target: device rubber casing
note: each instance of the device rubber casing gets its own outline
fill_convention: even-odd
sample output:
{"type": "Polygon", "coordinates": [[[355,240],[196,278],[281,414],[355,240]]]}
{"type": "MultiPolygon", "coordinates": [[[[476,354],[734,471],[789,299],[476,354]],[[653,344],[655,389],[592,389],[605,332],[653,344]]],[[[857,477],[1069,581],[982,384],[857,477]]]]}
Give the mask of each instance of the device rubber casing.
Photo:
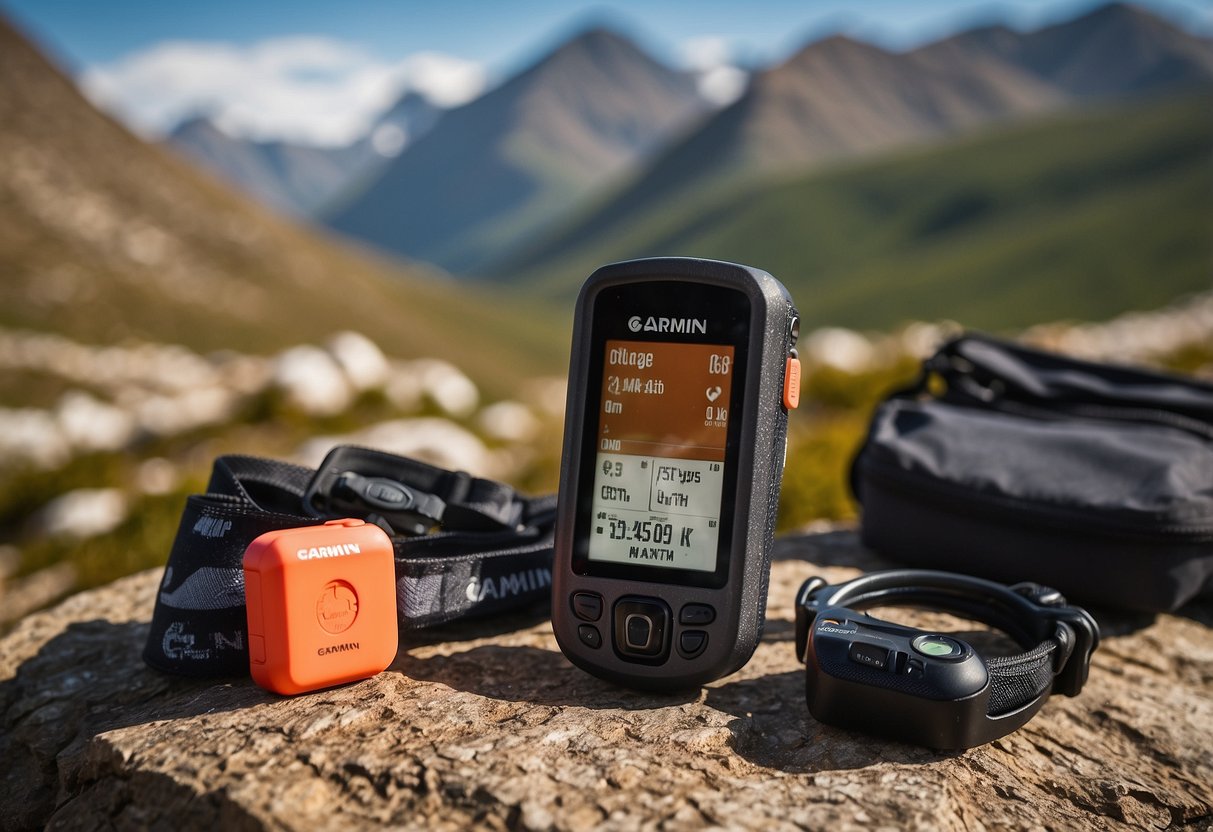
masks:
{"type": "Polygon", "coordinates": [[[748,661],[759,641],[764,621],[771,552],[782,470],[786,454],[787,411],[784,405],[785,374],[792,352],[797,315],[785,287],[766,272],[737,264],[688,258],[653,258],[606,265],[593,273],[581,288],[575,314],[555,541],[552,613],[553,631],[564,654],[577,666],[597,676],[626,686],[648,689],[674,689],[696,686],[736,671],[748,661]],[[750,307],[735,496],[724,495],[722,515],[731,514],[731,536],[719,544],[729,547],[726,583],[718,588],[673,583],[578,574],[573,567],[585,432],[594,430],[598,414],[587,412],[587,401],[597,401],[597,394],[586,389],[592,377],[594,306],[604,291],[654,281],[686,283],[686,293],[694,293],[697,286],[718,286],[744,292],[750,307]],[[686,605],[709,605],[715,612],[714,621],[693,628],[707,633],[707,645],[697,657],[687,658],[674,648],[660,665],[624,659],[614,650],[613,610],[630,598],[660,599],[669,606],[671,630],[666,637],[678,644],[680,610],[686,605]],[[573,613],[572,595],[586,591],[602,596],[602,617],[593,625],[602,633],[599,647],[589,647],[579,638],[578,629],[587,622],[573,613]]]}
{"type": "Polygon", "coordinates": [[[927,570],[884,570],[831,586],[820,576],[808,579],[796,594],[796,652],[806,666],[806,699],[810,713],[820,722],[927,747],[946,750],[965,749],[993,741],[1025,725],[1054,693],[1076,697],[1086,682],[1091,656],[1099,643],[1099,626],[1085,609],[1068,605],[1056,590],[1025,582],[1008,587],[971,576],[927,570]],[[885,606],[911,606],[942,611],[981,622],[1003,632],[1027,652],[1000,660],[996,681],[992,663],[955,634],[914,628],[872,617],[862,609],[885,606]],[[916,648],[919,640],[948,642],[957,650],[943,653],[916,648]],[[1040,652],[1051,641],[1053,650],[1040,652]]]}
{"type": "Polygon", "coordinates": [[[398,648],[394,554],[390,538],[376,526],[352,519],[331,521],[322,525],[272,531],[255,539],[246,550],[243,562],[249,637],[250,673],[259,686],[281,694],[294,694],[363,679],[379,673],[393,661],[398,648]]]}
{"type": "Polygon", "coordinates": [[[1011,712],[993,718],[986,715],[991,692],[988,672],[982,660],[967,643],[949,634],[964,650],[957,658],[937,659],[916,653],[909,644],[916,637],[934,634],[877,620],[846,609],[827,609],[821,612],[811,634],[812,649],[806,651],[806,694],[809,711],[818,721],[937,749],[966,749],[989,741],[991,733],[1001,736],[1026,724],[1043,705],[1048,693],[1011,712]],[[899,660],[918,662],[921,668],[913,679],[893,669],[864,667],[851,657],[856,643],[882,646],[899,660]],[[825,623],[835,620],[852,632],[840,634],[825,623]]]}

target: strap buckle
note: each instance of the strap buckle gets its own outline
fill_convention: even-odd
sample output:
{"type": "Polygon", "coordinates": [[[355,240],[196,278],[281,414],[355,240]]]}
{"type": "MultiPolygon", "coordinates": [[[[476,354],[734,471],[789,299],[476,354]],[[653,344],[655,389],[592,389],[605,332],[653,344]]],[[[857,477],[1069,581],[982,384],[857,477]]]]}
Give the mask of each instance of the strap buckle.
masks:
{"type": "Polygon", "coordinates": [[[314,516],[329,519],[353,516],[364,518],[381,526],[390,534],[425,535],[442,522],[446,509],[446,502],[437,495],[403,483],[383,464],[392,458],[385,454],[369,455],[365,450],[346,446],[335,448],[326,458],[309,485],[303,499],[305,509],[314,516]]]}
{"type": "Polygon", "coordinates": [[[1055,589],[1025,581],[1010,588],[1025,597],[1039,607],[1042,615],[1054,623],[1055,627],[1053,638],[1059,643],[1054,655],[1054,672],[1056,677],[1053,687],[1054,692],[1070,696],[1077,696],[1088,678],[1090,659],[1100,640],[1100,632],[1097,622],[1085,609],[1068,605],[1064,596],[1055,589]]]}
{"type": "Polygon", "coordinates": [[[818,612],[818,600],[814,597],[817,591],[828,586],[828,581],[820,576],[815,576],[806,580],[797,592],[795,606],[795,645],[798,660],[803,663],[806,659],[806,652],[809,636],[818,612]]]}
{"type": "MultiPolygon", "coordinates": [[[[1068,653],[1068,659],[1060,666],[1055,665],[1056,675],[1053,691],[1070,697],[1078,695],[1088,678],[1091,656],[1099,643],[1100,635],[1098,624],[1087,611],[1078,607],[1064,606],[1044,609],[1045,614],[1055,622],[1059,636],[1066,630],[1073,634],[1073,647],[1068,653]]],[[[1065,647],[1059,637],[1059,648],[1065,647]]]]}
{"type": "Polygon", "coordinates": [[[1038,606],[1049,607],[1060,607],[1066,605],[1066,599],[1059,591],[1050,587],[1032,582],[1021,582],[1010,586],[1011,590],[1031,601],[1038,606]]]}

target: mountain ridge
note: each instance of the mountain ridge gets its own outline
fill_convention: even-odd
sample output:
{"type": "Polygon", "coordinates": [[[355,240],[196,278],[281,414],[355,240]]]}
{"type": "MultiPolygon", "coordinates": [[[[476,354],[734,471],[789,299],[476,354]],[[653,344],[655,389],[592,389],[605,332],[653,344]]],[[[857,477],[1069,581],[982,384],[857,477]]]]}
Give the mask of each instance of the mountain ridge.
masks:
{"type": "Polygon", "coordinates": [[[327,223],[337,230],[387,249],[463,272],[476,269],[488,248],[505,249],[570,208],[579,198],[628,167],[663,138],[681,129],[706,109],[692,78],[662,65],[626,37],[597,26],[570,38],[538,61],[474,101],[448,112],[437,127],[389,164],[380,178],[329,216],[327,223]]]}
{"type": "Polygon", "coordinates": [[[305,216],[318,209],[367,168],[368,159],[354,147],[330,148],[301,145],[283,141],[257,141],[235,137],[224,131],[207,116],[200,115],[182,121],[162,142],[167,148],[183,155],[198,166],[270,207],[287,214],[305,216]]]}
{"type": "Polygon", "coordinates": [[[838,34],[811,42],[780,64],[754,77],[745,95],[656,156],[648,166],[523,249],[498,260],[488,271],[500,280],[539,269],[581,247],[602,246],[640,214],[652,214],[697,192],[703,197],[738,180],[775,173],[798,175],[811,165],[929,141],[996,124],[1091,104],[1116,97],[1108,86],[1091,88],[1076,80],[1095,74],[1109,59],[1121,66],[1120,51],[1144,56],[1119,75],[1122,96],[1184,89],[1213,81],[1213,59],[1188,60],[1189,52],[1204,41],[1137,8],[1115,4],[1099,7],[1072,20],[1028,32],[1017,32],[1005,26],[983,27],[899,54],[838,34]],[[1064,72],[1070,86],[1056,79],[1033,56],[1041,52],[1074,55],[1064,72]],[[1185,70],[1166,77],[1157,67],[1175,65],[1185,70]]]}
{"type": "Polygon", "coordinates": [[[1192,34],[1164,18],[1127,3],[1114,2],[1098,6],[1077,17],[1021,34],[1004,26],[980,27],[920,48],[920,52],[959,49],[993,54],[1052,85],[1079,100],[1137,94],[1170,92],[1207,81],[1213,74],[1213,40],[1192,34]]]}
{"type": "Polygon", "coordinates": [[[162,142],[219,178],[278,211],[305,218],[316,216],[347,190],[372,177],[392,157],[433,127],[444,111],[415,91],[408,90],[379,117],[364,136],[348,145],[333,147],[310,145],[282,140],[261,141],[234,136],[222,129],[207,115],[199,114],[181,121],[162,142]]]}
{"type": "Polygon", "coordinates": [[[807,44],[783,62],[753,77],[746,92],[735,102],[710,117],[695,130],[666,148],[645,168],[586,215],[562,238],[559,232],[493,270],[496,274],[556,256],[588,239],[606,234],[630,215],[714,181],[802,167],[836,158],[881,150],[916,141],[924,141],[983,124],[1045,112],[1062,107],[1063,99],[1054,91],[1023,72],[987,58],[966,56],[966,74],[942,65],[938,55],[893,52],[843,35],[832,35],[807,44]]]}
{"type": "Polygon", "coordinates": [[[779,276],[798,300],[804,325],[886,329],[913,320],[955,319],[966,325],[1000,330],[1060,319],[1103,320],[1130,310],[1161,307],[1183,294],[1209,290],[1207,219],[1213,215],[1213,174],[1206,162],[1213,138],[1205,93],[1191,93],[1159,101],[1127,101],[959,136],[944,144],[913,147],[871,158],[861,157],[796,176],[776,175],[741,181],[634,218],[617,239],[597,241],[574,250],[529,277],[532,292],[572,299],[579,274],[599,263],[637,257],[684,254],[749,263],[779,276]]]}

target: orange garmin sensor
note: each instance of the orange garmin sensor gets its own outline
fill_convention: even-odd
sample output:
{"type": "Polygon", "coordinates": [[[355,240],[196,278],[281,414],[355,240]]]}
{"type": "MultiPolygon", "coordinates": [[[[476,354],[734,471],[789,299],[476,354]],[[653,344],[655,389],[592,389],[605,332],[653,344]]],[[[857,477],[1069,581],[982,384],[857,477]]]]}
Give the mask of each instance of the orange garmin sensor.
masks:
{"type": "Polygon", "coordinates": [[[243,557],[251,675],[260,686],[280,694],[296,694],[371,677],[388,667],[396,655],[398,644],[393,544],[383,529],[356,519],[333,520],[322,525],[272,531],[257,537],[248,547],[243,557]]]}

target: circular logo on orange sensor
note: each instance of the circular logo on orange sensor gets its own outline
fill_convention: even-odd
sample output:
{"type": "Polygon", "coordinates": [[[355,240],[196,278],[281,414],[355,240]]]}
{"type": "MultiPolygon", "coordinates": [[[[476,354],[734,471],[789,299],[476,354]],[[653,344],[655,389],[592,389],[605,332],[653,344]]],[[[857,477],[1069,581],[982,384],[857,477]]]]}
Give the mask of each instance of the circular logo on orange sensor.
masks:
{"type": "Polygon", "coordinates": [[[352,626],[358,614],[358,597],[352,585],[342,580],[334,580],[327,584],[316,606],[317,618],[320,625],[325,631],[334,634],[344,632],[352,626]]]}

